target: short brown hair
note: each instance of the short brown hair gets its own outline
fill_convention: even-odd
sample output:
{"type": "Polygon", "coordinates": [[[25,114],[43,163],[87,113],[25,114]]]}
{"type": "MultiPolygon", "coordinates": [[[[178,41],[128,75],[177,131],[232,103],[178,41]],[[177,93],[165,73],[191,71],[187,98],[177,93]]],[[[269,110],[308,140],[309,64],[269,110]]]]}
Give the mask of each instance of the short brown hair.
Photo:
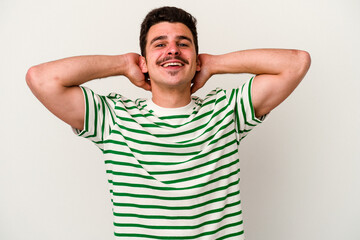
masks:
{"type": "Polygon", "coordinates": [[[145,57],[146,55],[147,34],[150,28],[154,25],[161,22],[181,23],[187,26],[191,32],[193,36],[194,43],[196,52],[198,55],[198,44],[196,24],[197,22],[195,18],[190,14],[182,9],[174,7],[170,7],[166,6],[166,7],[157,8],[149,12],[146,16],[141,25],[140,36],[140,43],[141,55],[145,57]]]}

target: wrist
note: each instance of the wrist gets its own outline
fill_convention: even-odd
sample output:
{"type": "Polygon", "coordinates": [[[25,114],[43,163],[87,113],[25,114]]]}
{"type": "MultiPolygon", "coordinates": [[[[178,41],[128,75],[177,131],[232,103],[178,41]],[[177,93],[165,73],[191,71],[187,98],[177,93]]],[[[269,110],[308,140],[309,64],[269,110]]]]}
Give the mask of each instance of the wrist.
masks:
{"type": "Polygon", "coordinates": [[[133,75],[135,66],[137,69],[139,66],[139,55],[135,53],[125,53],[127,54],[119,55],[118,58],[119,58],[120,74],[125,76],[128,78],[129,78],[133,75]]]}
{"type": "Polygon", "coordinates": [[[210,73],[211,75],[220,74],[222,73],[220,63],[221,65],[221,55],[210,55],[209,66],[211,66],[210,71],[210,73]]]}
{"type": "Polygon", "coordinates": [[[114,66],[114,70],[115,74],[113,75],[122,75],[126,76],[126,75],[128,71],[128,65],[129,65],[127,60],[126,55],[115,55],[113,60],[114,66]]]}
{"type": "Polygon", "coordinates": [[[218,74],[218,69],[217,64],[218,60],[216,55],[205,54],[201,54],[200,53],[199,58],[201,69],[201,71],[206,73],[210,77],[213,75],[218,74]]]}

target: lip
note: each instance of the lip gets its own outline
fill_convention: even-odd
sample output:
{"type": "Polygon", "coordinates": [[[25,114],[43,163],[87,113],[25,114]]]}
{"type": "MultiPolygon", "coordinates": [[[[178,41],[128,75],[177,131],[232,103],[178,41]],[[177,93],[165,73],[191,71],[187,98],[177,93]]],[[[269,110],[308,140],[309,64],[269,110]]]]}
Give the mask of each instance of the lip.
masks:
{"type": "Polygon", "coordinates": [[[166,61],[161,63],[160,66],[164,67],[166,66],[164,65],[171,64],[180,64],[178,65],[170,65],[165,67],[180,67],[181,67],[185,65],[185,63],[181,61],[171,60],[173,61],[166,61]]]}
{"type": "MultiPolygon", "coordinates": [[[[184,59],[179,56],[168,56],[156,62],[159,66],[162,66],[169,63],[180,63],[182,66],[181,67],[187,64],[189,64],[189,62],[188,61],[184,59]]],[[[181,66],[176,66],[179,67],[181,66]]]]}

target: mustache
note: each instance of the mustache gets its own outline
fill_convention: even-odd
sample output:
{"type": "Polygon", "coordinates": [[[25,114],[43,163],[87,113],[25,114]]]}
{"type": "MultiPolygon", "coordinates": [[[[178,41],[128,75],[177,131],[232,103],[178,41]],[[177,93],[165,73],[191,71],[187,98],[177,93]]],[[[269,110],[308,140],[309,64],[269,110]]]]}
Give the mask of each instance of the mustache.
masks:
{"type": "Polygon", "coordinates": [[[185,59],[180,56],[167,56],[162,59],[160,59],[157,61],[156,62],[157,65],[161,65],[164,62],[171,60],[178,60],[186,64],[189,64],[189,62],[185,59]]]}

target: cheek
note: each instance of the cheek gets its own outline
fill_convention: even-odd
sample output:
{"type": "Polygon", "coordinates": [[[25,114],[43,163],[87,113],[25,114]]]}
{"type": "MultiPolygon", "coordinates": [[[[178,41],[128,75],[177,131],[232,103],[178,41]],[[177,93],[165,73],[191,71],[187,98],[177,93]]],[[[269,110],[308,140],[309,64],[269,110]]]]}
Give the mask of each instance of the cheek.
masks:
{"type": "Polygon", "coordinates": [[[156,64],[159,60],[163,59],[163,55],[161,53],[157,52],[152,52],[151,56],[147,59],[148,61],[147,60],[148,65],[154,65],[154,66],[158,64],[156,64]]]}

